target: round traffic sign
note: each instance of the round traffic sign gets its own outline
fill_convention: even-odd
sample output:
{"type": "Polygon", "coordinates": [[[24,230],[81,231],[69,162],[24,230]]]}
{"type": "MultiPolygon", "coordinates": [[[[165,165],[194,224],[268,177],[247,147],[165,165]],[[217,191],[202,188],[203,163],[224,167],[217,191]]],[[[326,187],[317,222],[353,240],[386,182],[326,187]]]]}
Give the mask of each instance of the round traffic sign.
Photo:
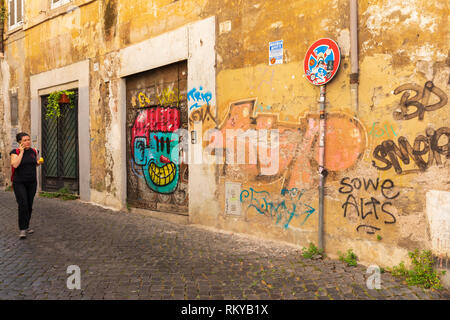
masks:
{"type": "Polygon", "coordinates": [[[307,51],[304,61],[304,71],[309,82],[315,85],[323,85],[329,82],[333,78],[337,71],[340,63],[340,51],[336,42],[327,38],[322,38],[313,43],[307,51]]]}

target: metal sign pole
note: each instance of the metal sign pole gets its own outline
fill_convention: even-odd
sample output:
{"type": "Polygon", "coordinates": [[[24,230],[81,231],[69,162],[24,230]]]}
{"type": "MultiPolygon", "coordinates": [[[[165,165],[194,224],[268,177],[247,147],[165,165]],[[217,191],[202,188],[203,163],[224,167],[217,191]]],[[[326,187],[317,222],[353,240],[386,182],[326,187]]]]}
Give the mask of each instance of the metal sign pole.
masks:
{"type": "Polygon", "coordinates": [[[319,220],[318,241],[319,249],[324,249],[323,233],[324,211],[324,192],[325,178],[327,174],[325,167],[325,130],[326,128],[325,123],[326,119],[325,112],[326,86],[322,85],[320,88],[320,100],[319,98],[320,106],[320,116],[319,125],[320,129],[319,148],[319,179],[320,177],[319,186],[319,220]]]}
{"type": "Polygon", "coordinates": [[[314,85],[320,86],[320,114],[319,125],[320,129],[319,136],[319,206],[318,247],[324,250],[324,193],[325,179],[328,173],[325,167],[325,140],[326,118],[325,110],[326,92],[325,84],[329,82],[334,76],[339,68],[341,56],[337,43],[330,39],[326,38],[322,38],[314,42],[309,48],[306,53],[304,61],[304,70],[307,80],[314,85]]]}

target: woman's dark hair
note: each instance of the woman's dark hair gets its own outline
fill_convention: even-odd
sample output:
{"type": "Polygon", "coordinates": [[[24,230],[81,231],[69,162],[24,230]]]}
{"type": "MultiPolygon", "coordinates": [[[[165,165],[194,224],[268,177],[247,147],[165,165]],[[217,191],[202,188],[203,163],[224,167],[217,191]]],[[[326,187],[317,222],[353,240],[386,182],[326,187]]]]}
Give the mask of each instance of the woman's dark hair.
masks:
{"type": "Polygon", "coordinates": [[[20,132],[22,133],[19,133],[16,135],[16,139],[18,143],[21,141],[24,136],[28,136],[29,138],[29,134],[28,134],[24,132],[20,132]]]}

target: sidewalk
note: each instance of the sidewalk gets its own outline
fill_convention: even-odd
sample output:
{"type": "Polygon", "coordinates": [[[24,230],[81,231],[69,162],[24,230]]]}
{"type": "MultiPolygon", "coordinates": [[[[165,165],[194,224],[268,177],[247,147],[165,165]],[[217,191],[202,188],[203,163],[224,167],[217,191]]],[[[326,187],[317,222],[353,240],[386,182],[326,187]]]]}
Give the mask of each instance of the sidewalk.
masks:
{"type": "Polygon", "coordinates": [[[31,226],[36,232],[23,240],[18,240],[17,207],[13,193],[0,191],[0,299],[390,299],[450,299],[449,290],[432,291],[404,285],[389,274],[381,274],[382,290],[369,290],[366,285],[366,267],[346,267],[342,262],[333,260],[308,260],[301,257],[300,249],[281,243],[259,240],[241,235],[216,232],[194,226],[173,224],[142,215],[109,210],[76,201],[65,201],[57,199],[36,198],[31,226]],[[66,285],[68,276],[67,269],[69,265],[78,265],[81,271],[81,290],[69,290],[66,285]]]}

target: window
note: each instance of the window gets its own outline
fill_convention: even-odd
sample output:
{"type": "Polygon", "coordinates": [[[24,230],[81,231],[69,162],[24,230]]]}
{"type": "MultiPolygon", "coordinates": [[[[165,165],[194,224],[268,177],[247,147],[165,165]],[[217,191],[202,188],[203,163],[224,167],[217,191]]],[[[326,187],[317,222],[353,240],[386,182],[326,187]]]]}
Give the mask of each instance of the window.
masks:
{"type": "Polygon", "coordinates": [[[8,0],[9,24],[9,29],[12,29],[22,25],[23,21],[23,0],[8,0]]]}
{"type": "Polygon", "coordinates": [[[51,0],[51,9],[53,9],[61,6],[70,2],[72,1],[70,0],[51,0]]]}

